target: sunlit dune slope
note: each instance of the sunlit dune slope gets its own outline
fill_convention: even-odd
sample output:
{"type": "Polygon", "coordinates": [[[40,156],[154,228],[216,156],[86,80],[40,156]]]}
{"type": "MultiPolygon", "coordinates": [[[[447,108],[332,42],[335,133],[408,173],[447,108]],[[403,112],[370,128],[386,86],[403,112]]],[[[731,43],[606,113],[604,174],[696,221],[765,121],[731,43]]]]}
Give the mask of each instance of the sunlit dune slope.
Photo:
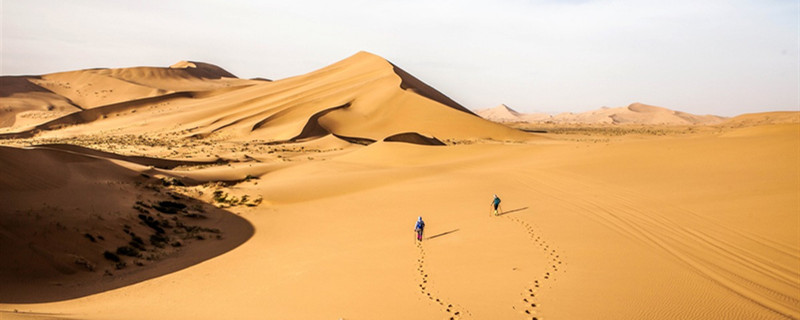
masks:
{"type": "Polygon", "coordinates": [[[163,95],[169,93],[183,91],[199,91],[215,89],[244,84],[251,81],[237,79],[234,75],[219,67],[207,63],[191,62],[183,61],[169,68],[151,67],[142,67],[107,69],[103,68],[55,73],[45,75],[31,81],[38,85],[69,99],[84,109],[88,109],[111,104],[163,95]]]}
{"type": "Polygon", "coordinates": [[[174,93],[212,90],[263,82],[239,79],[222,68],[206,63],[183,61],[169,68],[143,67],[108,69],[91,69],[56,73],[39,76],[0,76],[0,128],[7,128],[3,131],[16,131],[47,122],[77,111],[156,97],[169,96],[174,93]]]}
{"type": "Polygon", "coordinates": [[[82,84],[102,75],[108,81],[126,81],[119,87],[134,92],[125,96],[126,100],[111,104],[111,95],[104,100],[104,106],[81,112],[38,126],[28,133],[75,126],[64,130],[60,130],[59,134],[79,134],[83,132],[99,132],[113,128],[115,132],[137,134],[143,131],[205,138],[210,137],[221,139],[259,139],[269,141],[306,141],[333,135],[343,139],[354,138],[358,141],[377,141],[397,134],[411,132],[441,140],[459,139],[523,140],[532,138],[528,134],[481,119],[449,98],[380,57],[363,51],[342,61],[308,74],[272,82],[249,80],[246,85],[188,92],[169,93],[163,89],[167,85],[160,85],[154,90],[155,82],[147,79],[168,79],[175,68],[167,69],[130,68],[121,70],[82,71],[82,84]]]}
{"type": "Polygon", "coordinates": [[[41,79],[37,76],[1,76],[0,81],[0,128],[1,132],[39,124],[82,109],[65,97],[59,95],[32,82],[41,79]]]}

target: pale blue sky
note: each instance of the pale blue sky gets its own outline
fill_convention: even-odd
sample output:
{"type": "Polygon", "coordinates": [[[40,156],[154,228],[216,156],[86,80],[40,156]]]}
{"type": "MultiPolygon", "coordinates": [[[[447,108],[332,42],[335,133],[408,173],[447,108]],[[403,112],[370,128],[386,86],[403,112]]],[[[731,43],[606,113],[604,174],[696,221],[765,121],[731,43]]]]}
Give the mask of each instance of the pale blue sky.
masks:
{"type": "Polygon", "coordinates": [[[504,103],[524,112],[584,111],[605,106],[623,106],[636,101],[694,113],[726,115],[776,110],[800,110],[800,0],[704,1],[551,1],[547,0],[455,1],[363,1],[96,1],[2,0],[2,75],[37,74],[96,67],[165,66],[183,59],[214,63],[243,78],[260,77],[279,79],[309,72],[364,50],[384,57],[469,108],[485,108],[504,103]]]}

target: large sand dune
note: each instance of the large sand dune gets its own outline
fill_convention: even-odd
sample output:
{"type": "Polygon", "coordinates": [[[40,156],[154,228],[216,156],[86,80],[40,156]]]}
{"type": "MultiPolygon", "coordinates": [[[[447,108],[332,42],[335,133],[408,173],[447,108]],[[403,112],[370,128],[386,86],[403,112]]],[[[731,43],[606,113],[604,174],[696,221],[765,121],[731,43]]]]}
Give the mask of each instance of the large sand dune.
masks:
{"type": "MultiPolygon", "coordinates": [[[[270,141],[300,141],[332,135],[377,141],[397,134],[411,132],[440,139],[476,139],[521,140],[531,138],[518,131],[482,120],[449,98],[383,59],[365,51],[325,68],[305,75],[272,82],[250,80],[236,87],[208,89],[198,85],[191,91],[170,91],[165,81],[176,78],[174,68],[161,69],[139,68],[91,70],[48,75],[44,79],[68,78],[82,86],[97,82],[110,87],[121,87],[103,98],[90,98],[75,94],[79,89],[65,89],[61,92],[86,109],[39,125],[29,130],[19,130],[16,136],[29,136],[34,133],[73,126],[67,130],[59,130],[58,135],[88,132],[137,133],[143,130],[153,133],[220,139],[258,139],[270,141]]],[[[204,80],[213,84],[222,80],[204,80]]],[[[193,77],[193,81],[206,78],[193,77]]]]}
{"type": "MultiPolygon", "coordinates": [[[[274,81],[236,80],[205,64],[185,62],[171,68],[199,68],[210,74],[172,82],[172,71],[129,69],[113,76],[116,80],[173,93],[133,95],[110,104],[98,105],[27,128],[10,131],[0,148],[0,202],[5,205],[0,218],[0,317],[12,319],[220,319],[799,319],[800,313],[800,118],[797,112],[744,115],[717,125],[685,129],[650,125],[632,135],[620,135],[615,126],[533,135],[479,118],[453,100],[381,58],[364,52],[305,75],[274,81]],[[145,239],[165,233],[182,246],[160,248],[149,241],[133,258],[120,253],[123,269],[102,254],[135,241],[131,232],[145,239]],[[419,215],[428,222],[422,243],[413,239],[413,223],[419,215]],[[494,193],[502,197],[503,214],[492,216],[488,205],[494,193]],[[167,200],[188,205],[177,214],[159,213],[167,200]],[[167,227],[153,222],[172,217],[197,228],[167,227]]],[[[630,112],[663,114],[660,109],[641,109],[630,112]]]]}

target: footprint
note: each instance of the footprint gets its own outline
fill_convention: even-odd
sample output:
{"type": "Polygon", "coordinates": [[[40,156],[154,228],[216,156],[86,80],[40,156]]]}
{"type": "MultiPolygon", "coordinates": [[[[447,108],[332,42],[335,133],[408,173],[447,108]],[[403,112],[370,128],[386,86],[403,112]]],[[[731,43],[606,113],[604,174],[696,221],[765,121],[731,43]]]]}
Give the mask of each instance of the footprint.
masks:
{"type": "Polygon", "coordinates": [[[420,257],[418,260],[418,269],[420,272],[422,282],[418,284],[423,295],[428,297],[428,299],[439,304],[439,305],[443,306],[447,305],[444,310],[445,312],[453,314],[458,317],[449,317],[452,319],[460,318],[461,311],[455,311],[453,303],[447,303],[439,297],[437,297],[434,293],[430,292],[431,290],[428,285],[428,281],[429,275],[425,272],[424,261],[424,257],[425,253],[424,249],[422,245],[418,243],[417,246],[420,252],[420,257]]]}

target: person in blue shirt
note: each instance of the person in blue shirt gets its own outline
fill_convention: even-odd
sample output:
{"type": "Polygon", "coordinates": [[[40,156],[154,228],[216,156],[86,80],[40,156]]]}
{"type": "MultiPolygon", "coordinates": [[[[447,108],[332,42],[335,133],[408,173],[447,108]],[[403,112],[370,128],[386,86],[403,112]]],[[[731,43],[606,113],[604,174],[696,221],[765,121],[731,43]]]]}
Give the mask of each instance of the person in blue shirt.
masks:
{"type": "Polygon", "coordinates": [[[498,209],[500,206],[501,201],[499,197],[495,194],[491,204],[492,207],[493,205],[494,211],[494,215],[497,216],[498,216],[498,209]]]}
{"type": "Polygon", "coordinates": [[[425,223],[420,216],[417,221],[415,227],[415,231],[417,235],[417,241],[422,241],[422,235],[424,230],[425,224],[425,223]]]}

